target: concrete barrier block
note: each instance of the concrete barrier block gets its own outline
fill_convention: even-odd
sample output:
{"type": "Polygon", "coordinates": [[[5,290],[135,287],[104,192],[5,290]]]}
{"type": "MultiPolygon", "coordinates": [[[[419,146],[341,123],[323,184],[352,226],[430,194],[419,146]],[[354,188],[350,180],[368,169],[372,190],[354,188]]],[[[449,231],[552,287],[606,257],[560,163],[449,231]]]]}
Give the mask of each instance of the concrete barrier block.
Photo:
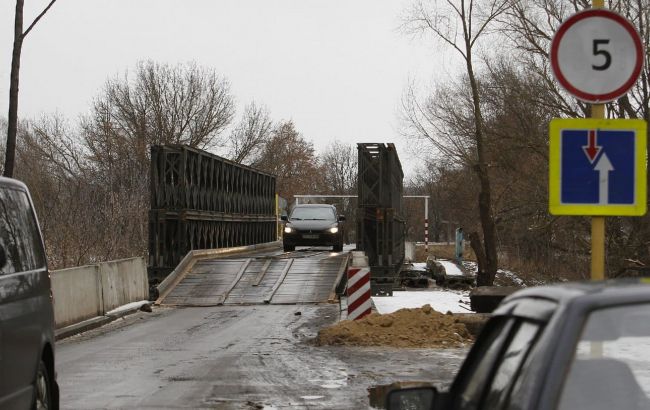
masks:
{"type": "Polygon", "coordinates": [[[100,271],[102,291],[104,306],[104,313],[129,303],[148,299],[148,280],[146,266],[144,258],[139,257],[114,261],[104,262],[100,264],[100,271]]]}
{"type": "Polygon", "coordinates": [[[351,266],[358,267],[367,267],[369,266],[369,262],[368,258],[363,251],[353,251],[351,252],[352,256],[351,266]]]}
{"type": "Polygon", "coordinates": [[[71,324],[80,322],[103,314],[103,308],[102,293],[99,288],[100,278],[98,265],[89,265],[80,267],[51,271],[52,290],[54,298],[54,310],[56,327],[60,328],[71,324]]]}

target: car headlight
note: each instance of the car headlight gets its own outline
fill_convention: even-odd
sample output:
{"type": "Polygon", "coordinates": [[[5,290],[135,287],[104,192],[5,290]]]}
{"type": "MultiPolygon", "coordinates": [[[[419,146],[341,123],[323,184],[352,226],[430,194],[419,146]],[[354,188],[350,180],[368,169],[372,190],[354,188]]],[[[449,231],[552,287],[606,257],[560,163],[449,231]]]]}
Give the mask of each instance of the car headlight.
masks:
{"type": "Polygon", "coordinates": [[[284,232],[287,233],[292,233],[293,231],[294,230],[290,227],[286,226],[284,229],[284,232]]]}
{"type": "Polygon", "coordinates": [[[339,229],[337,228],[339,227],[333,227],[331,228],[327,231],[333,234],[337,233],[339,229]]]}

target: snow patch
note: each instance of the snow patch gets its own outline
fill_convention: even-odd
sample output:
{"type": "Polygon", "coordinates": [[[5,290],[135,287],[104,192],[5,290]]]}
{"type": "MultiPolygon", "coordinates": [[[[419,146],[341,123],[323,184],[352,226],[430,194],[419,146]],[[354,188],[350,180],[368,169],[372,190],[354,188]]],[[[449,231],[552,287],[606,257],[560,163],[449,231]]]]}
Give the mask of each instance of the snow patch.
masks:
{"type": "Polygon", "coordinates": [[[106,313],[106,315],[113,315],[125,312],[126,311],[138,309],[144,304],[148,304],[148,301],[144,300],[140,301],[134,302],[124,305],[123,305],[106,313]]]}
{"type": "Polygon", "coordinates": [[[393,296],[371,297],[377,311],[382,314],[392,313],[400,309],[407,308],[419,308],[429,303],[435,311],[443,313],[449,312],[456,313],[472,313],[469,309],[469,291],[435,290],[426,290],[424,291],[394,291],[393,296]]]}
{"type": "Polygon", "coordinates": [[[412,268],[409,270],[416,271],[427,271],[427,264],[425,263],[412,263],[412,268]]]}
{"type": "Polygon", "coordinates": [[[436,260],[444,267],[446,276],[465,276],[465,275],[461,269],[454,262],[447,260],[436,260]]]}

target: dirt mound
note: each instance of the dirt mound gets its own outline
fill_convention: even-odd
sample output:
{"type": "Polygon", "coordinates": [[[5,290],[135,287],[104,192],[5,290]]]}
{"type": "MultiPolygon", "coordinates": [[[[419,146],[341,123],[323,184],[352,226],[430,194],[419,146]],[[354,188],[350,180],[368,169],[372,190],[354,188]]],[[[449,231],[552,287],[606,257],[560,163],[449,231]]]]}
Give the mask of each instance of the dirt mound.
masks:
{"type": "Polygon", "coordinates": [[[406,348],[459,347],[472,342],[472,337],[463,323],[451,313],[443,314],[432,309],[429,304],[421,308],[411,309],[402,309],[394,313],[381,315],[374,313],[362,319],[355,321],[343,321],[320,331],[316,341],[317,345],[381,346],[386,346],[406,348]]]}

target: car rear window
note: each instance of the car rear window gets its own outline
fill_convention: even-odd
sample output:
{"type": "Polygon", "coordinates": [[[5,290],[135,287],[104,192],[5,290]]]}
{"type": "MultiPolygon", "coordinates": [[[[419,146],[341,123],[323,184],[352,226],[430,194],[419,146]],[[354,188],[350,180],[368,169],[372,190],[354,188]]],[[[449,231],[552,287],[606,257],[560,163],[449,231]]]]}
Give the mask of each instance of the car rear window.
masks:
{"type": "Polygon", "coordinates": [[[38,227],[31,209],[30,203],[26,193],[20,190],[5,188],[0,188],[0,252],[4,253],[4,258],[0,258],[0,264],[4,263],[0,268],[0,274],[5,274],[38,269],[45,267],[45,258],[38,227]]]}
{"type": "Polygon", "coordinates": [[[335,214],[332,208],[328,207],[298,207],[293,210],[290,219],[295,220],[335,220],[335,214]]]}
{"type": "Polygon", "coordinates": [[[582,332],[581,338],[576,347],[571,367],[565,382],[559,408],[563,410],[582,408],[595,409],[650,409],[650,358],[647,353],[650,349],[650,303],[639,304],[602,308],[591,313],[582,332]]]}

